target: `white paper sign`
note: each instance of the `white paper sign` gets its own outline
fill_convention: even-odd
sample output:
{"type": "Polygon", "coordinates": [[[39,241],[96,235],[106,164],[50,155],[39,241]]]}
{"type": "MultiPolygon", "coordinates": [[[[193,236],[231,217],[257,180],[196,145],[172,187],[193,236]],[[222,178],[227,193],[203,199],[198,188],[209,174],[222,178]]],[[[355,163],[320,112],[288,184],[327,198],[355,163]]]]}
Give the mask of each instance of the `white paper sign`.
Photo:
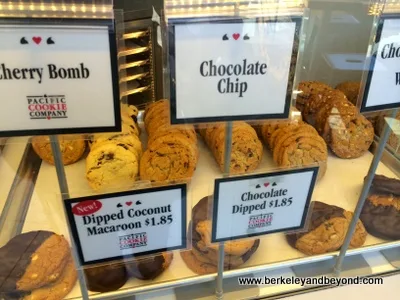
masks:
{"type": "Polygon", "coordinates": [[[126,257],[146,255],[177,249],[186,248],[186,185],[182,185],[154,188],[92,197],[88,197],[66,200],[65,205],[71,229],[78,251],[82,265],[119,259],[126,257]]]}
{"type": "Polygon", "coordinates": [[[292,90],[288,90],[289,71],[294,72],[295,65],[291,64],[292,56],[298,56],[293,51],[293,44],[297,37],[295,33],[300,25],[300,21],[270,22],[262,22],[237,20],[228,22],[217,21],[188,23],[170,23],[170,38],[171,96],[171,123],[202,122],[229,120],[279,118],[284,118],[288,117],[291,94],[292,90]]]}
{"type": "Polygon", "coordinates": [[[366,112],[386,109],[395,108],[400,106],[400,17],[394,18],[382,18],[378,31],[376,35],[379,40],[376,51],[372,59],[366,84],[363,101],[361,107],[361,112],[366,112]]]}
{"type": "Polygon", "coordinates": [[[75,133],[92,131],[96,128],[106,131],[119,128],[119,117],[115,113],[118,108],[119,97],[116,58],[114,34],[109,33],[109,26],[54,26],[14,25],[10,26],[0,25],[0,87],[4,109],[0,110],[0,135],[27,135],[49,133],[75,133]]]}
{"type": "Polygon", "coordinates": [[[218,242],[256,236],[271,233],[300,229],[304,227],[309,205],[316,180],[318,168],[306,168],[280,172],[229,178],[217,179],[215,183],[213,217],[212,242],[218,242]]]}

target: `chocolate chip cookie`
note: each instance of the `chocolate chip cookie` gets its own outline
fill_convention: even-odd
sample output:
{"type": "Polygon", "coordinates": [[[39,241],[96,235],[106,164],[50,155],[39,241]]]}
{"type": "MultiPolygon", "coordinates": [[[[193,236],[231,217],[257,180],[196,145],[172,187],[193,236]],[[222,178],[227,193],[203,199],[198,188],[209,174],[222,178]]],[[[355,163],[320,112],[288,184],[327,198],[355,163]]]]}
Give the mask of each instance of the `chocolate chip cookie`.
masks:
{"type": "Polygon", "coordinates": [[[95,190],[98,191],[109,189],[118,189],[131,187],[135,180],[138,173],[139,166],[137,156],[123,146],[111,142],[102,144],[90,151],[86,161],[86,177],[90,186],[95,190]]]}
{"type": "Polygon", "coordinates": [[[159,138],[150,144],[148,148],[145,152],[140,162],[140,176],[142,180],[149,180],[153,182],[167,181],[184,180],[190,179],[192,177],[195,170],[198,158],[198,149],[185,135],[179,134],[169,134],[159,138]]]}

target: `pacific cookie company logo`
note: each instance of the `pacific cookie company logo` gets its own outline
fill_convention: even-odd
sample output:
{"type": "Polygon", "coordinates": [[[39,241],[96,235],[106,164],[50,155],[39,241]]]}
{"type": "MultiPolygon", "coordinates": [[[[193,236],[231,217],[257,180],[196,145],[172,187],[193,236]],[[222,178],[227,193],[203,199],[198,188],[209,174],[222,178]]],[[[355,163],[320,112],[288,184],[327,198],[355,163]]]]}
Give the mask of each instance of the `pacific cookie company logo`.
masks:
{"type": "Polygon", "coordinates": [[[65,95],[49,95],[43,94],[45,95],[27,96],[26,95],[28,107],[30,119],[48,119],[46,120],[55,119],[68,118],[67,113],[67,106],[66,99],[65,95]]]}
{"type": "Polygon", "coordinates": [[[143,233],[138,233],[121,236],[120,235],[119,240],[120,250],[135,248],[140,247],[147,246],[147,233],[145,232],[141,232],[143,233]]]}
{"type": "Polygon", "coordinates": [[[248,228],[250,229],[266,227],[271,225],[273,218],[273,213],[269,213],[265,214],[261,214],[250,216],[248,224],[248,228]]]}

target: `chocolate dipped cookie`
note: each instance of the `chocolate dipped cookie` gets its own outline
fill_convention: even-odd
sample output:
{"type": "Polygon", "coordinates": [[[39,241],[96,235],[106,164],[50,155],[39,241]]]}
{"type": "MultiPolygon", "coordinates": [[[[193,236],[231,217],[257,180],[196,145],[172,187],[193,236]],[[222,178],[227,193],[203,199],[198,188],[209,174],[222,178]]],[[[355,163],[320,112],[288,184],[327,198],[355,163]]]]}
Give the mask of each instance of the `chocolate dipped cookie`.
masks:
{"type": "Polygon", "coordinates": [[[16,236],[0,249],[0,296],[4,296],[7,299],[31,299],[35,295],[39,295],[38,299],[43,299],[41,294],[51,295],[50,299],[56,299],[53,295],[65,295],[69,293],[76,281],[76,271],[71,256],[69,245],[63,236],[47,231],[30,231],[16,236]],[[65,287],[60,290],[61,286],[65,287]]]}
{"type": "MultiPolygon", "coordinates": [[[[218,245],[214,245],[210,244],[211,238],[211,221],[208,216],[211,209],[211,202],[209,197],[204,197],[196,204],[192,211],[192,220],[189,226],[192,231],[192,249],[187,251],[181,251],[181,257],[192,271],[198,274],[205,274],[217,272],[218,256],[218,245]]],[[[260,243],[259,239],[242,239],[244,240],[230,241],[225,242],[225,253],[224,268],[227,270],[239,267],[240,266],[250,259],[250,258],[258,248],[260,243]]]]}
{"type": "Polygon", "coordinates": [[[88,268],[84,270],[85,275],[86,279],[86,283],[89,290],[97,292],[106,292],[118,290],[120,288],[127,282],[128,276],[126,268],[124,264],[112,264],[96,267],[88,268]]]}
{"type": "MultiPolygon", "coordinates": [[[[322,254],[340,249],[344,241],[351,218],[352,214],[339,207],[333,205],[329,205],[318,201],[313,202],[309,226],[307,231],[293,234],[287,234],[286,237],[289,244],[293,247],[308,255],[322,254]]],[[[355,231],[351,243],[353,247],[359,247],[363,245],[366,239],[366,232],[360,220],[359,219],[357,226],[358,230],[355,231]]]]}
{"type": "Polygon", "coordinates": [[[368,232],[373,235],[384,239],[395,240],[400,239],[400,180],[386,177],[382,175],[375,175],[369,195],[365,203],[361,213],[360,218],[363,222],[368,232]]]}
{"type": "Polygon", "coordinates": [[[23,297],[23,300],[58,300],[62,299],[71,291],[75,284],[77,280],[77,274],[74,262],[71,255],[66,266],[58,280],[50,284],[31,291],[31,292],[23,297]]]}
{"type": "Polygon", "coordinates": [[[169,253],[163,252],[165,253],[158,254],[153,256],[142,258],[137,259],[131,262],[126,263],[126,267],[129,275],[142,280],[150,280],[154,279],[164,272],[170,265],[173,259],[173,252],[169,253]]]}

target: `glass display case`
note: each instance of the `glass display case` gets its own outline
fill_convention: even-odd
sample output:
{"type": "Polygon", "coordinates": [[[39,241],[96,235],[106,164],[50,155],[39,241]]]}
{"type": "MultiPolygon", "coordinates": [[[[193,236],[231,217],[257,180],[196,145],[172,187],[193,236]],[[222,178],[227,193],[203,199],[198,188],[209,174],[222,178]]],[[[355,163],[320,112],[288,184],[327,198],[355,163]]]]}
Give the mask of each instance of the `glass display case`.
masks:
{"type": "MultiPolygon", "coordinates": [[[[0,299],[116,299],[134,296],[138,298],[195,299],[208,296],[219,299],[252,299],[306,291],[315,288],[294,279],[329,277],[338,278],[354,276],[367,277],[398,273],[400,269],[400,173],[399,157],[400,115],[395,104],[360,113],[371,86],[371,77],[388,70],[376,58],[382,50],[386,16],[400,23],[400,1],[373,2],[353,0],[267,1],[174,1],[115,1],[113,16],[117,50],[119,105],[114,106],[121,124],[119,132],[95,130],[86,133],[57,135],[2,135],[0,163],[0,266],[0,299]],[[255,44],[248,48],[229,48],[240,63],[247,58],[242,49],[249,49],[267,64],[257,63],[261,82],[265,82],[267,92],[255,94],[266,106],[282,93],[289,117],[256,117],[238,112],[239,117],[205,121],[188,116],[192,111],[179,103],[185,96],[181,83],[197,94],[212,81],[203,81],[191,73],[191,62],[200,63],[197,52],[211,54],[206,44],[217,39],[199,40],[199,29],[189,27],[177,48],[178,30],[172,31],[171,20],[182,20],[214,26],[227,23],[238,17],[244,25],[256,23],[231,34],[213,26],[209,33],[218,35],[218,42],[255,41],[257,35],[274,33],[270,47],[279,50],[274,54],[255,44]],[[239,191],[241,204],[231,210],[225,206],[231,196],[216,200],[216,194],[221,195],[222,182],[234,182],[224,193],[239,191]],[[250,218],[248,232],[239,237],[233,215],[237,213],[250,218]],[[217,242],[216,235],[217,210],[220,224],[231,237],[217,242]],[[308,183],[307,172],[287,183],[283,177],[305,171],[312,172],[308,183]],[[179,109],[190,111],[180,123],[171,125],[171,119],[179,120],[179,109]],[[272,282],[273,278],[290,278],[290,284],[272,282]],[[118,237],[117,249],[106,236],[118,237]],[[183,52],[178,49],[189,49],[192,43],[196,43],[197,50],[183,52]],[[263,278],[259,281],[244,283],[242,278],[263,278]],[[274,222],[281,224],[279,229],[267,231],[274,222]],[[252,180],[241,190],[240,180],[252,180]],[[284,225],[298,219],[300,226],[284,225]],[[294,193],[286,196],[286,184],[294,193]],[[371,70],[378,65],[380,69],[371,76],[371,70]],[[175,40],[176,51],[172,51],[172,36],[175,40]],[[272,89],[269,80],[278,82],[272,89]],[[273,79],[265,79],[269,71],[273,79]],[[305,201],[299,204],[300,193],[305,201]]],[[[0,33],[9,18],[18,16],[11,4],[0,6],[0,33]]],[[[101,9],[95,1],[74,1],[82,19],[86,9],[101,9]]],[[[215,53],[215,78],[226,59],[215,53]]],[[[394,58],[400,56],[395,51],[400,41],[388,32],[394,58]]],[[[7,96],[7,88],[3,80],[4,63],[0,73],[0,87],[7,96]]],[[[206,103],[219,100],[211,96],[199,104],[198,113],[206,103]]],[[[395,91],[400,75],[392,90],[382,90],[382,99],[395,91]]],[[[100,95],[104,86],[101,82],[96,85],[100,95]]],[[[54,12],[62,6],[54,0],[54,12]]],[[[82,85],[82,94],[91,93],[82,85]]],[[[333,282],[317,282],[327,287],[333,282]]]]}

